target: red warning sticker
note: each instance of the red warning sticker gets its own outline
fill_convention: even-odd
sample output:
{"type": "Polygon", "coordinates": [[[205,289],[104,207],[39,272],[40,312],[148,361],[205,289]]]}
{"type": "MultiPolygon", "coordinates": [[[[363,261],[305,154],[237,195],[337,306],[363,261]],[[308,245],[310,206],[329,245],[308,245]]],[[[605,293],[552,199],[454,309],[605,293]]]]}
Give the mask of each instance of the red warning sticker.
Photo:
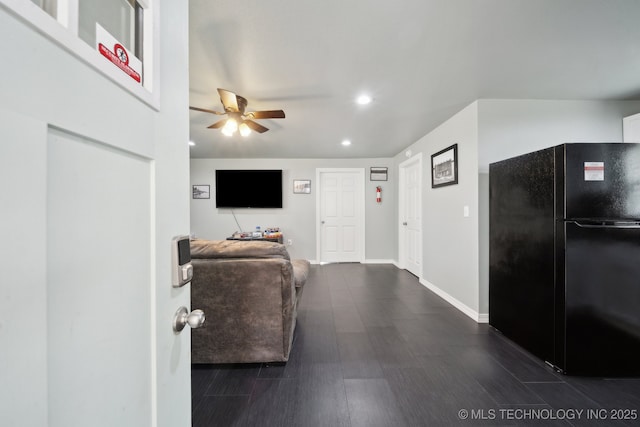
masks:
{"type": "Polygon", "coordinates": [[[117,67],[139,83],[143,80],[141,74],[142,68],[142,64],[140,60],[130,53],[127,49],[102,27],[96,22],[96,42],[97,48],[100,53],[117,67]]]}

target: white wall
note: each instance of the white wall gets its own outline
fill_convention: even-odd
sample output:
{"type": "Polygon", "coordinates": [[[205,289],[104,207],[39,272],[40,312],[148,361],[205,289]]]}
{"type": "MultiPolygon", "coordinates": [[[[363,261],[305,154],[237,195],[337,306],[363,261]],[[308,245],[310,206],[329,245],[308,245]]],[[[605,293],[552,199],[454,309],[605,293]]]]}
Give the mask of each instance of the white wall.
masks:
{"type": "Polygon", "coordinates": [[[503,100],[487,99],[478,101],[479,107],[479,167],[481,173],[488,173],[488,167],[490,163],[567,142],[623,142],[622,129],[622,118],[640,111],[640,101],[584,101],[562,100],[503,100]]]}
{"type": "MultiPolygon", "coordinates": [[[[622,118],[640,111],[640,101],[577,101],[555,100],[477,100],[408,148],[414,153],[423,152],[426,160],[436,152],[454,143],[459,143],[459,184],[437,189],[431,189],[430,160],[425,163],[426,180],[423,192],[423,223],[424,245],[422,281],[470,316],[485,321],[488,314],[488,288],[489,185],[488,168],[489,163],[566,142],[609,142],[622,141],[622,118]],[[465,205],[470,206],[470,218],[462,218],[462,210],[465,205]]],[[[395,157],[395,167],[405,159],[405,149],[395,157]]]]}
{"type": "MultiPolygon", "coordinates": [[[[408,148],[415,154],[422,151],[425,161],[425,168],[422,199],[423,203],[423,282],[438,292],[472,317],[477,317],[479,309],[478,280],[478,136],[478,103],[474,102],[408,148]],[[459,184],[439,188],[431,189],[431,155],[455,143],[458,144],[458,164],[459,184]],[[469,217],[462,216],[465,205],[469,207],[469,217]]],[[[406,159],[404,151],[395,157],[395,167],[406,159]]]]}
{"type": "Polygon", "coordinates": [[[280,227],[285,240],[293,239],[293,245],[286,247],[292,257],[316,261],[316,199],[317,183],[315,182],[316,168],[365,168],[365,259],[391,261],[397,258],[397,240],[394,226],[397,213],[396,204],[396,176],[392,158],[385,159],[191,159],[191,184],[211,185],[211,199],[191,199],[191,232],[200,238],[220,240],[230,236],[238,228],[229,209],[216,209],[215,204],[215,169],[283,169],[283,209],[237,209],[233,210],[243,231],[252,231],[258,225],[263,229],[269,227],[280,227]],[[378,166],[389,167],[389,180],[385,182],[369,181],[369,168],[378,166]],[[294,179],[308,179],[312,181],[311,194],[293,194],[292,185],[294,179]],[[379,204],[375,202],[375,188],[378,184],[383,187],[383,202],[379,204]]]}
{"type": "Polygon", "coordinates": [[[480,313],[488,313],[489,274],[488,270],[489,234],[489,184],[488,169],[490,163],[567,142],[623,142],[622,125],[623,117],[640,112],[640,101],[594,101],[550,100],[478,100],[479,169],[480,175],[479,199],[481,207],[479,220],[480,270],[480,313]]]}

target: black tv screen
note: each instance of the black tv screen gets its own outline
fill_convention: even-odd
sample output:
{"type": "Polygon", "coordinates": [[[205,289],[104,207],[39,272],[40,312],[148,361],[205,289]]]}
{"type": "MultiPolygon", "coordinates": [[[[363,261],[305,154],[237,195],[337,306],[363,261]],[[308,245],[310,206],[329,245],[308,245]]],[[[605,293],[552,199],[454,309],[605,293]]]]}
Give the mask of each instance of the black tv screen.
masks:
{"type": "Polygon", "coordinates": [[[282,208],[282,170],[216,170],[216,204],[217,208],[282,208]]]}

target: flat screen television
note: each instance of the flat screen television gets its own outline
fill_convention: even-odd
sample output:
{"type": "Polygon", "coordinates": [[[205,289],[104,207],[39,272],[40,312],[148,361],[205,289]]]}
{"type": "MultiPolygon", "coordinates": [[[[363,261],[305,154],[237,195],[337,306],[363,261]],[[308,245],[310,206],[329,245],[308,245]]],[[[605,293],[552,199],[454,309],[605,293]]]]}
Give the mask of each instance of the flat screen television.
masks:
{"type": "Polygon", "coordinates": [[[216,204],[217,208],[282,208],[282,170],[216,170],[216,204]]]}

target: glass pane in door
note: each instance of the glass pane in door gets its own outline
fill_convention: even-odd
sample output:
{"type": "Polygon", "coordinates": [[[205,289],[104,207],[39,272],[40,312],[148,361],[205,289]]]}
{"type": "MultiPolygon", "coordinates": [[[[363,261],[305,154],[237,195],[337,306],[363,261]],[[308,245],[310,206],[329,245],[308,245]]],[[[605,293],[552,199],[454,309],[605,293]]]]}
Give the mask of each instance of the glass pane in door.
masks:
{"type": "Polygon", "coordinates": [[[96,43],[96,23],[98,23],[130,51],[140,58],[141,52],[136,52],[136,2],[125,0],[81,0],[79,4],[79,37],[93,47],[96,43]]]}
{"type": "Polygon", "coordinates": [[[57,5],[57,0],[31,0],[31,1],[53,17],[55,18],[57,14],[56,15],[57,5]]]}

